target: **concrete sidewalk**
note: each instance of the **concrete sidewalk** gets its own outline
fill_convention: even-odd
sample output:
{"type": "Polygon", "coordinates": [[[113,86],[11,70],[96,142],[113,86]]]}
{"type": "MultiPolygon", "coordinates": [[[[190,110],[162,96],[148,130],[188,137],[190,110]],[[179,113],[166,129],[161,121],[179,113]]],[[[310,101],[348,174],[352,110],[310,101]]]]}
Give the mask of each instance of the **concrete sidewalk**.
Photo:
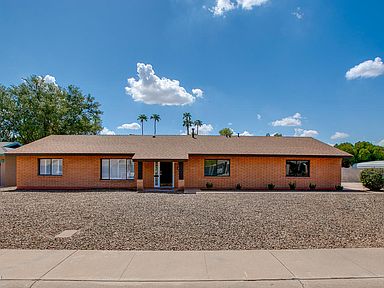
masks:
{"type": "Polygon", "coordinates": [[[284,250],[218,251],[125,251],[47,250],[0,250],[0,287],[150,287],[251,287],[384,287],[384,248],[357,249],[284,250]]]}

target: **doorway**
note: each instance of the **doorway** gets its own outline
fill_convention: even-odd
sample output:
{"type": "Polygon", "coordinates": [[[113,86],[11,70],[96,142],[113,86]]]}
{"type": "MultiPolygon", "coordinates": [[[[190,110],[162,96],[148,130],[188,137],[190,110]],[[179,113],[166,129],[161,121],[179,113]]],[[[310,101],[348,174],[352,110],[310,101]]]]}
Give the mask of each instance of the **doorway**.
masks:
{"type": "Polygon", "coordinates": [[[163,187],[173,187],[173,163],[171,162],[160,162],[160,176],[161,174],[160,181],[160,186],[163,187]]]}
{"type": "Polygon", "coordinates": [[[174,165],[173,162],[154,162],[154,186],[155,188],[166,187],[174,187],[174,183],[173,168],[174,165]]]}

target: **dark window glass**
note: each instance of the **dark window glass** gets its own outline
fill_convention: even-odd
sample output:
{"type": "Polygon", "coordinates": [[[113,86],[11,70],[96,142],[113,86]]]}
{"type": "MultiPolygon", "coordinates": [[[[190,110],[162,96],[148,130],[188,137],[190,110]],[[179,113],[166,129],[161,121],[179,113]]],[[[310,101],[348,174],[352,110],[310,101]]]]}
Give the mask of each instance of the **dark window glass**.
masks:
{"type": "Polygon", "coordinates": [[[183,180],[184,178],[183,173],[184,175],[183,168],[183,164],[184,164],[183,162],[179,162],[179,180],[183,180]]]}
{"type": "Polygon", "coordinates": [[[204,165],[204,176],[229,176],[230,174],[230,160],[205,160],[204,165]]]}
{"type": "Polygon", "coordinates": [[[62,163],[63,163],[62,159],[39,159],[39,175],[46,176],[62,176],[62,163]]]}
{"type": "Polygon", "coordinates": [[[143,162],[139,161],[141,162],[138,162],[138,179],[141,179],[139,180],[143,179],[143,162]]]}
{"type": "Polygon", "coordinates": [[[286,176],[293,177],[309,177],[310,175],[310,161],[306,160],[287,160],[286,163],[286,176]]]}

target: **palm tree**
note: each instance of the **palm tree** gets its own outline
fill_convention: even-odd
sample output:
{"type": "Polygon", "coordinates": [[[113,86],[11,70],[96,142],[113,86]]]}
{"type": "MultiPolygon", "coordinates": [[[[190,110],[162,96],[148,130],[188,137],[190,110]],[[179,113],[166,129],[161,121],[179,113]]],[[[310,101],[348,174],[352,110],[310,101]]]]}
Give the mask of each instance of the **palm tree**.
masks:
{"type": "Polygon", "coordinates": [[[151,119],[155,120],[154,121],[154,135],[156,135],[156,123],[160,121],[161,119],[159,115],[157,114],[152,114],[150,118],[151,119]]]}
{"type": "Polygon", "coordinates": [[[193,124],[191,114],[188,112],[187,112],[183,114],[183,126],[186,127],[187,131],[187,135],[189,135],[189,129],[193,124]]]}
{"type": "Polygon", "coordinates": [[[143,122],[148,120],[148,117],[144,114],[140,114],[137,119],[137,120],[141,122],[141,126],[142,134],[143,136],[143,122]]]}
{"type": "Polygon", "coordinates": [[[200,120],[196,120],[195,119],[194,124],[196,127],[197,136],[199,133],[199,126],[200,128],[203,124],[204,123],[200,120]]]}

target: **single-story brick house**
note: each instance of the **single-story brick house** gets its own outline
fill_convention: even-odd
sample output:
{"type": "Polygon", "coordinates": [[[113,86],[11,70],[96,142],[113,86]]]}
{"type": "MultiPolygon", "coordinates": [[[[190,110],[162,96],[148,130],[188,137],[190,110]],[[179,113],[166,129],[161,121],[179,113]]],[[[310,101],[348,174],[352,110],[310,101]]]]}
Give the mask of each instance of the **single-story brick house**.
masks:
{"type": "Polygon", "coordinates": [[[17,157],[17,188],[22,189],[63,189],[110,188],[140,190],[162,188],[182,189],[187,188],[205,188],[207,182],[213,183],[213,189],[234,189],[238,183],[245,189],[266,189],[268,183],[273,183],[277,189],[287,189],[290,182],[296,182],[297,189],[307,189],[310,183],[316,184],[318,189],[326,189],[333,190],[341,181],[341,159],[351,155],[315,139],[303,137],[261,137],[187,136],[146,136],[70,135],[66,136],[49,136],[6,153],[17,157]]]}
{"type": "Polygon", "coordinates": [[[18,142],[0,142],[0,187],[5,186],[15,186],[16,184],[16,160],[14,156],[5,157],[5,153],[21,146],[22,145],[18,142]]]}

